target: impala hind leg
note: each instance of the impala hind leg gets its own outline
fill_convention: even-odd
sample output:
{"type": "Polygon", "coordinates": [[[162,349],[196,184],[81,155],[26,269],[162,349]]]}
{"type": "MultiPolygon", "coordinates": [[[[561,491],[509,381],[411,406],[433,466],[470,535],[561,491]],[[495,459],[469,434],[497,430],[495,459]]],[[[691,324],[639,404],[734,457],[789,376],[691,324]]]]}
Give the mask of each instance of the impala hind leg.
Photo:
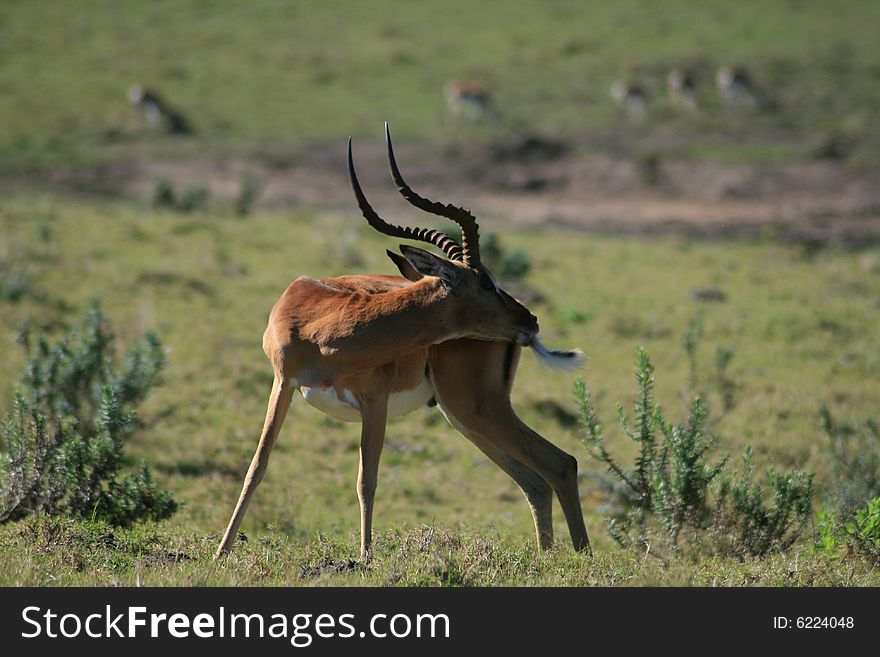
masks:
{"type": "Polygon", "coordinates": [[[216,553],[215,558],[227,553],[234,544],[240,526],[254,492],[264,475],[268,462],[269,455],[276,441],[290,405],[294,386],[282,376],[276,373],[268,405],[267,412],[261,437],[245,478],[240,496],[226,531],[216,553]]]}
{"type": "MultiPolygon", "coordinates": [[[[527,469],[535,472],[546,481],[559,499],[575,549],[589,551],[589,542],[583,519],[578,489],[576,460],[532,430],[517,417],[510,404],[510,389],[519,351],[510,345],[472,340],[454,340],[433,347],[430,359],[430,372],[437,399],[452,424],[479,446],[486,445],[527,469]]],[[[535,520],[540,545],[542,528],[550,524],[548,504],[541,502],[535,520]]],[[[532,477],[515,465],[520,477],[539,499],[547,490],[534,486],[532,477]]],[[[512,463],[501,458],[502,463],[512,463]]]]}
{"type": "Polygon", "coordinates": [[[384,443],[387,415],[387,398],[370,400],[362,400],[361,405],[362,424],[359,468],[357,488],[361,514],[361,535],[360,558],[362,562],[370,561],[371,553],[373,508],[378,477],[379,462],[384,443]]]}
{"type": "Polygon", "coordinates": [[[567,523],[573,546],[577,551],[590,550],[589,541],[583,519],[577,483],[577,464],[575,459],[539,435],[522,422],[510,408],[488,418],[455,403],[449,404],[438,401],[444,407],[453,425],[478,445],[485,442],[519,466],[518,477],[508,471],[529,499],[528,488],[523,488],[522,480],[538,494],[539,505],[537,513],[533,510],[540,548],[549,547],[550,542],[542,543],[542,534],[548,534],[552,542],[552,519],[550,515],[551,504],[542,500],[546,492],[534,486],[532,478],[526,472],[539,475],[558,497],[567,523]]]}
{"type": "Polygon", "coordinates": [[[456,423],[452,416],[444,408],[444,413],[456,429],[478,447],[484,454],[504,471],[518,486],[526,499],[533,517],[539,549],[546,550],[553,546],[552,506],[553,498],[553,490],[546,480],[534,470],[528,467],[508,454],[499,450],[481,436],[456,423]]]}
{"type": "Polygon", "coordinates": [[[509,407],[509,414],[505,419],[488,430],[483,426],[484,435],[491,441],[527,466],[534,470],[546,480],[558,497],[568,528],[573,547],[578,551],[590,552],[590,545],[583,517],[577,479],[577,460],[542,437],[521,421],[509,407]]]}

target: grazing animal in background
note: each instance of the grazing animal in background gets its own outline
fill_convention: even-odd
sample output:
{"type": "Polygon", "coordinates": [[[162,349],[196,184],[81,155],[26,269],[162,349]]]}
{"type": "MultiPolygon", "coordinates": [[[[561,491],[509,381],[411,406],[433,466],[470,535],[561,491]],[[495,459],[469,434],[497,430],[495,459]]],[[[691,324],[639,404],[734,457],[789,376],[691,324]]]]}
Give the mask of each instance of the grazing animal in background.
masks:
{"type": "Polygon", "coordinates": [[[762,104],[762,97],[747,70],[741,67],[726,65],[719,69],[715,77],[716,88],[723,104],[729,108],[755,109],[762,104]]]}
{"type": "Polygon", "coordinates": [[[629,118],[638,119],[643,117],[647,114],[648,100],[648,96],[645,90],[640,86],[636,84],[618,80],[613,83],[611,89],[611,96],[618,108],[629,118]]]}
{"type": "Polygon", "coordinates": [[[454,121],[464,121],[470,123],[477,123],[484,120],[493,120],[498,118],[498,114],[495,108],[491,91],[487,86],[472,80],[464,80],[460,81],[451,81],[444,86],[444,95],[446,100],[448,113],[454,121]]]}
{"type": "Polygon", "coordinates": [[[672,105],[678,109],[684,109],[691,112],[697,112],[699,109],[696,96],[696,84],[693,76],[689,71],[679,68],[675,68],[667,75],[667,89],[672,105]]]}
{"type": "Polygon", "coordinates": [[[129,90],[129,100],[137,113],[141,124],[146,129],[158,132],[163,131],[172,134],[191,134],[193,131],[188,120],[178,111],[172,107],[154,91],[146,89],[134,84],[129,90]]]}
{"type": "Polygon", "coordinates": [[[478,225],[473,215],[464,209],[427,200],[411,190],[398,171],[386,123],[387,153],[393,180],[402,196],[418,209],[453,220],[462,229],[461,242],[438,230],[395,226],[383,220],[368,203],[356,176],[349,139],[348,164],[351,183],[360,210],[371,227],[388,236],[428,243],[442,250],[444,257],[404,244],[399,253],[387,252],[403,276],[355,275],[323,279],[301,277],[290,284],[271,311],[262,344],[275,373],[263,430],[237,504],[216,555],[231,550],[244,515],[265,470],[296,388],[310,405],[339,420],[361,423],[360,461],[357,488],[361,512],[361,560],[370,558],[373,508],[379,462],[388,418],[404,415],[420,407],[438,405],[448,421],[515,481],[531,506],[539,548],[549,548],[553,541],[552,500],[554,492],[560,501],[575,549],[590,550],[579,498],[576,459],[550,443],[522,422],[511,408],[510,393],[522,347],[531,347],[541,360],[555,366],[576,367],[583,357],[579,351],[560,352],[547,350],[538,339],[538,318],[503,290],[481,261],[478,225]]]}

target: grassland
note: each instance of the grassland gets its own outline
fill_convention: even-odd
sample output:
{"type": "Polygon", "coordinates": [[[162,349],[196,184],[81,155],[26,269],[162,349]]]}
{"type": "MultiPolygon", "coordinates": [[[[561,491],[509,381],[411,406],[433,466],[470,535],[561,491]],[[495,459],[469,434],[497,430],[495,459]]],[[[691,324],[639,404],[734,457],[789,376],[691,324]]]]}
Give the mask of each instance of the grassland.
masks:
{"type": "MultiPolygon", "coordinates": [[[[184,506],[171,521],[130,530],[66,523],[25,521],[0,527],[0,583],[9,584],[514,584],[879,584],[878,572],[863,561],[833,560],[811,554],[809,536],[790,553],[755,562],[696,556],[667,563],[622,552],[605,535],[598,480],[603,471],[582,449],[570,375],[542,369],[525,353],[514,391],[514,405],[529,424],[580,460],[584,509],[597,556],[592,560],[573,554],[557,507],[558,550],[536,557],[528,508],[512,483],[448,426],[435,409],[391,422],[381,468],[376,514],[377,560],[369,569],[340,573],[310,570],[327,558],[339,562],[357,556],[357,426],[333,422],[297,399],[243,528],[250,540],[228,560],[215,565],[209,558],[231,511],[261,425],[272,374],[259,345],[268,310],[289,281],[304,272],[315,276],[394,270],[383,251],[394,244],[368,230],[354,212],[342,215],[317,209],[258,213],[242,219],[217,206],[192,215],[158,211],[127,202],[97,202],[51,195],[7,196],[0,205],[0,258],[5,274],[25,272],[22,298],[0,301],[2,412],[25,357],[10,338],[25,318],[49,332],[78,315],[92,299],[100,299],[123,345],[150,328],[159,334],[169,352],[164,382],[143,407],[144,430],[129,449],[133,464],[144,458],[184,506]]],[[[524,282],[546,299],[532,304],[549,345],[580,346],[589,354],[584,373],[606,425],[611,450],[629,456],[633,445],[612,427],[615,401],[629,402],[635,390],[632,374],[634,347],[645,345],[656,365],[658,398],[673,419],[683,415],[688,372],[680,337],[699,313],[706,329],[699,355],[708,368],[717,345],[736,348],[731,374],[737,383],[735,406],[718,425],[719,453],[737,454],[752,444],[759,470],[767,465],[816,471],[817,504],[829,484],[829,457],[817,410],[823,400],[841,417],[876,415],[880,384],[880,249],[811,251],[767,242],[699,242],[679,238],[619,239],[574,232],[504,232],[503,246],[529,252],[533,266],[524,282]],[[727,296],[724,302],[700,302],[691,297],[695,288],[717,288],[727,296]]]]}
{"type": "MultiPolygon", "coordinates": [[[[880,4],[866,0],[792,2],[519,0],[511,2],[289,2],[211,3],[196,0],[0,2],[0,416],[10,409],[11,393],[26,357],[12,338],[24,321],[51,335],[98,299],[124,346],[153,329],[168,350],[164,380],[142,407],[143,429],[127,448],[130,468],[146,459],[160,483],[184,504],[171,520],[125,529],[63,519],[32,519],[0,525],[0,585],[874,585],[880,585],[880,571],[865,560],[817,554],[812,526],[790,551],[759,560],[728,558],[694,551],[670,560],[620,550],[604,530],[603,466],[590,459],[581,442],[572,385],[576,375],[542,370],[530,353],[523,356],[512,398],[524,421],[579,460],[582,499],[595,557],[574,554],[557,505],[555,550],[536,553],[530,514],[517,488],[432,409],[390,422],[382,461],[374,527],[376,560],[358,568],[357,426],[330,420],[297,398],[243,528],[248,539],[222,562],[211,558],[235,502],[262,423],[272,375],[260,345],[269,309],[289,282],[301,274],[396,273],[383,251],[394,246],[333,199],[294,194],[242,218],[231,212],[228,194],[189,214],[152,208],[139,186],[116,187],[114,198],[64,193],[46,181],[105,191],[103,163],[123,178],[130,164],[199,163],[192,180],[251,161],[285,181],[297,154],[313,146],[319,160],[348,135],[375,137],[384,119],[394,124],[397,144],[428,153],[492,151],[484,146],[536,135],[609,162],[645,168],[686,158],[756,166],[751,181],[761,182],[761,164],[835,158],[840,200],[860,189],[865,202],[823,206],[804,221],[865,223],[865,237],[877,232],[877,206],[847,175],[873,171],[880,162],[880,41],[880,4]],[[156,89],[192,121],[196,135],[177,138],[136,131],[126,92],[134,82],[156,89]],[[500,120],[463,127],[444,117],[443,85],[461,77],[483,81],[493,89],[500,120]],[[724,112],[712,88],[714,71],[727,62],[746,66],[769,101],[760,112],[724,112]],[[696,74],[702,113],[685,117],[673,110],[662,87],[671,67],[686,66],[696,74]],[[617,114],[607,91],[615,79],[639,81],[651,96],[649,116],[636,124],[617,114]]],[[[658,400],[673,421],[685,414],[689,369],[681,338],[698,315],[705,329],[698,355],[704,371],[712,367],[716,347],[733,348],[734,407],[713,426],[720,438],[712,458],[753,447],[755,466],[815,471],[816,507],[826,504],[832,465],[818,410],[823,401],[842,419],[880,415],[880,247],[874,238],[848,251],[806,238],[803,246],[774,242],[770,216],[766,239],[713,241],[678,236],[610,237],[556,227],[511,230],[495,216],[482,232],[498,231],[503,248],[527,253],[532,266],[524,281],[547,344],[586,350],[585,378],[604,422],[609,449],[625,461],[635,446],[615,428],[615,403],[633,398],[634,349],[644,344],[656,368],[658,400]]],[[[661,200],[694,201],[683,186],[624,187],[638,228],[652,234],[650,205],[661,200]]],[[[809,182],[798,181],[771,207],[796,207],[809,182]]],[[[472,177],[464,158],[439,157],[435,166],[462,169],[452,188],[472,177]]],[[[738,187],[700,203],[760,198],[738,187]]],[[[548,221],[553,216],[553,188],[545,190],[548,221]]],[[[714,391],[709,404],[719,416],[722,402],[714,391]]],[[[576,201],[587,205],[593,185],[576,201]]]]}
{"type": "Polygon", "coordinates": [[[347,2],[295,3],[273,0],[250,3],[91,1],[83,4],[49,0],[42,2],[5,2],[0,9],[0,166],[5,172],[137,157],[185,157],[208,151],[250,150],[373,133],[383,120],[391,121],[401,138],[434,139],[450,135],[450,124],[443,119],[442,87],[449,79],[474,78],[492,86],[503,120],[472,133],[477,138],[514,129],[572,135],[620,125],[608,94],[613,79],[632,78],[645,85],[654,100],[649,123],[639,129],[687,136],[677,148],[679,155],[745,161],[811,158],[833,139],[836,154],[865,164],[878,162],[880,131],[872,117],[880,98],[880,49],[876,37],[880,6],[867,0],[779,3],[675,0],[661,4],[631,0],[609,3],[574,0],[501,2],[347,2]],[[183,140],[142,140],[131,134],[126,92],[133,82],[156,88],[191,119],[199,136],[183,140]],[[730,61],[748,67],[772,103],[772,110],[744,119],[721,113],[711,85],[715,69],[730,61]],[[677,118],[662,93],[665,75],[675,65],[687,65],[696,72],[706,113],[700,118],[677,118]]]}

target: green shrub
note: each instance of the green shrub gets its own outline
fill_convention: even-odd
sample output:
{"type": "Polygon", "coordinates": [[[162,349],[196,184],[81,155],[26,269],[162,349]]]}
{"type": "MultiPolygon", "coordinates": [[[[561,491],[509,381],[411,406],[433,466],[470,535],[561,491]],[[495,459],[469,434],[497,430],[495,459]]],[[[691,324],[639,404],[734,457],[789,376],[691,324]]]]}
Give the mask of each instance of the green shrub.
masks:
{"type": "Polygon", "coordinates": [[[0,267],[0,300],[12,302],[17,302],[29,294],[32,288],[30,272],[26,269],[14,271],[4,271],[0,267]]]}
{"type": "Polygon", "coordinates": [[[206,186],[202,185],[192,185],[184,189],[177,204],[177,208],[180,212],[187,213],[195,212],[204,208],[207,203],[209,196],[209,192],[206,186]]]}
{"type": "Polygon", "coordinates": [[[145,463],[133,474],[120,475],[119,470],[125,465],[124,444],[140,426],[134,409],[157,383],[164,357],[159,340],[151,333],[130,348],[118,373],[112,362],[113,335],[97,305],[89,310],[81,323],[52,345],[42,336],[34,344],[29,330],[21,331],[19,339],[31,356],[14,397],[12,412],[6,415],[0,427],[0,522],[19,519],[32,514],[62,515],[97,519],[123,526],[136,521],[167,518],[178,508],[170,493],[158,489],[145,463]]]}
{"type": "Polygon", "coordinates": [[[241,184],[238,196],[235,201],[235,211],[238,216],[245,216],[249,215],[262,190],[262,185],[256,176],[251,171],[244,171],[241,176],[241,184]]]}
{"type": "Polygon", "coordinates": [[[625,435],[638,445],[638,453],[631,469],[619,465],[606,448],[603,431],[589,393],[582,379],[576,380],[575,391],[586,430],[584,444],[590,454],[604,464],[623,487],[625,498],[623,513],[608,522],[609,534],[624,547],[649,544],[648,514],[657,519],[674,547],[678,542],[679,534],[685,526],[701,527],[708,513],[707,499],[710,484],[719,475],[726,462],[726,458],[714,465],[708,463],[706,456],[716,440],[705,428],[709,410],[699,396],[693,400],[688,418],[684,423],[675,425],[665,419],[662,409],[654,401],[654,369],[645,350],[640,347],[637,351],[636,377],[638,388],[631,419],[621,404],[617,405],[618,420],[625,435]]]}
{"type": "Polygon", "coordinates": [[[196,184],[186,187],[178,197],[171,182],[164,178],[159,178],[154,185],[151,198],[151,204],[154,209],[163,209],[186,213],[196,212],[204,208],[209,198],[209,189],[204,185],[196,184]]]}
{"type": "Polygon", "coordinates": [[[829,451],[831,463],[831,490],[826,499],[826,508],[817,513],[818,547],[820,552],[840,556],[853,554],[869,559],[880,566],[880,428],[874,418],[860,419],[850,423],[835,419],[826,405],[822,404],[820,414],[823,429],[829,439],[829,451]]]}
{"type": "Polygon", "coordinates": [[[829,439],[829,453],[831,462],[832,496],[826,502],[834,508],[840,516],[849,517],[869,500],[880,495],[880,425],[872,418],[851,423],[835,420],[826,404],[822,404],[819,410],[823,429],[829,439]]]}
{"type": "Polygon", "coordinates": [[[723,411],[727,412],[733,409],[736,403],[735,394],[737,387],[737,383],[729,374],[729,366],[735,354],[735,349],[719,346],[717,346],[715,362],[716,368],[716,380],[719,394],[721,398],[723,411]]]}
{"type": "Polygon", "coordinates": [[[726,413],[733,409],[736,403],[735,395],[738,384],[730,375],[729,368],[736,351],[733,347],[716,346],[714,372],[702,373],[699,358],[699,347],[704,332],[702,316],[698,314],[692,321],[689,328],[682,337],[681,342],[688,359],[689,369],[688,388],[691,395],[698,395],[705,399],[709,398],[710,391],[713,387],[721,403],[722,412],[726,413]]]}
{"type": "Polygon", "coordinates": [[[780,473],[773,468],[768,468],[767,481],[770,490],[769,499],[761,483],[751,483],[752,472],[751,449],[747,447],[743,459],[743,470],[736,479],[722,478],[717,495],[712,529],[718,544],[724,546],[723,552],[738,554],[742,556],[764,556],[773,552],[785,551],[793,544],[805,529],[812,512],[812,474],[796,471],[784,474],[780,473]]]}
{"type": "Polygon", "coordinates": [[[727,456],[711,464],[708,456],[717,440],[709,430],[709,408],[701,397],[694,397],[684,422],[676,425],[668,421],[654,399],[654,369],[644,349],[638,348],[636,376],[638,390],[631,419],[619,403],[617,408],[618,420],[624,434],[639,446],[632,468],[620,465],[608,451],[595,407],[582,379],[577,379],[575,390],[585,428],[584,444],[588,452],[608,468],[612,481],[604,487],[617,495],[617,511],[607,522],[609,535],[622,546],[644,549],[666,543],[674,550],[679,548],[683,537],[695,544],[710,540],[714,551],[727,554],[759,556],[789,548],[802,532],[811,513],[812,475],[798,472],[782,475],[771,469],[768,473],[771,500],[768,504],[763,486],[750,483],[751,471],[750,452],[743,472],[735,479],[726,474],[727,456]]]}
{"type": "Polygon", "coordinates": [[[151,204],[155,209],[175,209],[177,202],[172,184],[165,178],[160,178],[155,183],[152,191],[151,204]]]}
{"type": "Polygon", "coordinates": [[[880,566],[880,496],[867,501],[863,507],[854,511],[848,519],[841,520],[839,516],[828,510],[817,512],[818,551],[835,556],[845,556],[851,553],[864,558],[880,566]]]}

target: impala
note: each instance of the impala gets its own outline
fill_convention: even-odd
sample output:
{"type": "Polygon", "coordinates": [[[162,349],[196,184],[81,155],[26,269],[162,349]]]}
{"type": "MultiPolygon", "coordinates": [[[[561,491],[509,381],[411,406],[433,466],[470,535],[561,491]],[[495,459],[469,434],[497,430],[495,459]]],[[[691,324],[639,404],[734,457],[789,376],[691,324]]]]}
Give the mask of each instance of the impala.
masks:
{"type": "Polygon", "coordinates": [[[498,118],[493,106],[491,90],[483,84],[470,80],[449,81],[444,87],[444,94],[450,116],[455,120],[461,119],[471,123],[476,123],[484,119],[494,119],[498,118]]]}
{"type": "Polygon", "coordinates": [[[129,90],[129,100],[132,106],[137,113],[141,127],[154,131],[164,131],[174,134],[188,134],[192,132],[192,128],[186,118],[178,111],[173,108],[157,93],[134,84],[129,90]]]}
{"type": "Polygon", "coordinates": [[[293,391],[298,388],[307,402],[333,418],[361,423],[360,458],[357,488],[361,514],[361,560],[370,558],[372,516],[379,462],[388,418],[403,415],[423,406],[437,404],[449,422],[516,482],[531,507],[539,548],[548,548],[554,539],[551,512],[553,492],[559,499],[575,549],[590,550],[578,493],[576,460],[525,425],[511,408],[510,393],[522,346],[532,348],[542,360],[560,367],[575,367],[582,361],[581,351],[551,352],[539,342],[537,318],[501,288],[480,259],[478,227],[474,216],[462,208],[430,201],[413,192],[399,172],[386,123],[387,154],[393,179],[404,198],[421,210],[453,220],[462,228],[461,242],[437,230],[401,227],[384,222],[368,203],[356,176],[349,139],[348,162],[350,179],[359,208],[371,227],[389,236],[428,243],[443,251],[445,258],[412,246],[400,246],[402,255],[387,252],[403,276],[358,275],[321,279],[302,277],[291,283],[271,311],[262,344],[275,373],[263,430],[237,504],[216,555],[231,549],[251,498],[266,469],[269,456],[290,405],[293,391]]]}
{"type": "Polygon", "coordinates": [[[643,118],[647,111],[648,99],[648,93],[639,85],[618,80],[613,83],[610,92],[612,98],[620,110],[629,118],[638,119],[643,118]]]}
{"type": "Polygon", "coordinates": [[[698,112],[698,107],[696,93],[696,84],[692,75],[689,71],[679,68],[675,68],[667,75],[667,88],[673,107],[680,108],[693,112],[698,112]]]}
{"type": "Polygon", "coordinates": [[[736,66],[725,65],[719,69],[716,75],[716,87],[723,103],[729,107],[737,107],[751,109],[758,107],[761,103],[761,96],[748,71],[744,68],[736,66]]]}

